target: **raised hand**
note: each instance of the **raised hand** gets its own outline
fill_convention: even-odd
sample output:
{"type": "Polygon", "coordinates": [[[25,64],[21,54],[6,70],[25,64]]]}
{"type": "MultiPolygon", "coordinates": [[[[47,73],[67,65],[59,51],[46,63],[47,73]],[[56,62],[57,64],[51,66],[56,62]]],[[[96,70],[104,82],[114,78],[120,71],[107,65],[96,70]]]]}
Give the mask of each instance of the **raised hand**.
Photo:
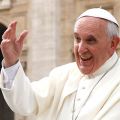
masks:
{"type": "Polygon", "coordinates": [[[3,63],[5,67],[9,67],[15,64],[18,60],[21,54],[23,46],[24,41],[26,36],[28,32],[26,30],[21,33],[18,37],[17,39],[16,34],[16,26],[17,22],[15,21],[14,21],[10,23],[7,29],[4,33],[2,37],[3,39],[1,43],[1,49],[4,59],[3,63]]]}

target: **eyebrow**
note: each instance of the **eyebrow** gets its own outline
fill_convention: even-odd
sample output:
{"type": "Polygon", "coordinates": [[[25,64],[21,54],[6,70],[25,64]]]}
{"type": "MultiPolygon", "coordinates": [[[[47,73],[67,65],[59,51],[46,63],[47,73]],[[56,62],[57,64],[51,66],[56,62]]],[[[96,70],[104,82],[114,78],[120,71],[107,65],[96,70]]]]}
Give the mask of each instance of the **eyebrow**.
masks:
{"type": "MultiPolygon", "coordinates": [[[[87,36],[87,39],[93,39],[97,40],[97,38],[93,35],[91,34],[87,36]]],[[[76,37],[80,38],[80,35],[79,34],[75,32],[74,35],[76,37]]]]}
{"type": "Polygon", "coordinates": [[[97,40],[95,36],[91,35],[89,35],[88,34],[87,39],[92,39],[97,40]]]}
{"type": "Polygon", "coordinates": [[[74,32],[74,36],[76,37],[80,37],[78,33],[74,32]]]}

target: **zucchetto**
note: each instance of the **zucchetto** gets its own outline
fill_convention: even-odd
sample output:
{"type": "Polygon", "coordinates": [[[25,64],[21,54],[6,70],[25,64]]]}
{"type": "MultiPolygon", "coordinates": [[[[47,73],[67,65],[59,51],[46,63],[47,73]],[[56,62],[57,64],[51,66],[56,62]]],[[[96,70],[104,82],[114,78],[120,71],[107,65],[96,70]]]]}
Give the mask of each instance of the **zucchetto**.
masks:
{"type": "Polygon", "coordinates": [[[91,8],[93,9],[89,9],[83,13],[78,17],[78,19],[86,16],[96,17],[100,18],[105,19],[114,23],[119,27],[119,25],[117,21],[113,15],[109,12],[108,11],[101,8],[91,8]]]}

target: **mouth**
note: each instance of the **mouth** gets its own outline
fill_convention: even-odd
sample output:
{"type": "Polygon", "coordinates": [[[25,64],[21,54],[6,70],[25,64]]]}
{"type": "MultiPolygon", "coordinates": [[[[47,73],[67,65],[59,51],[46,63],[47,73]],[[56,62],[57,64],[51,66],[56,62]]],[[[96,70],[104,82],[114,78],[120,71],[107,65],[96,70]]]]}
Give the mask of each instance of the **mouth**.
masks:
{"type": "Polygon", "coordinates": [[[79,60],[80,64],[79,62],[80,66],[88,67],[89,66],[90,67],[91,66],[93,62],[93,58],[92,54],[81,54],[83,55],[79,55],[79,60]]]}
{"type": "Polygon", "coordinates": [[[92,59],[92,56],[91,55],[83,56],[81,55],[80,57],[82,61],[88,61],[92,59]]]}
{"type": "Polygon", "coordinates": [[[92,72],[94,65],[94,59],[95,59],[93,54],[89,52],[90,53],[86,52],[88,53],[78,54],[77,59],[78,57],[77,62],[78,66],[81,72],[85,74],[88,74],[92,72]]]}

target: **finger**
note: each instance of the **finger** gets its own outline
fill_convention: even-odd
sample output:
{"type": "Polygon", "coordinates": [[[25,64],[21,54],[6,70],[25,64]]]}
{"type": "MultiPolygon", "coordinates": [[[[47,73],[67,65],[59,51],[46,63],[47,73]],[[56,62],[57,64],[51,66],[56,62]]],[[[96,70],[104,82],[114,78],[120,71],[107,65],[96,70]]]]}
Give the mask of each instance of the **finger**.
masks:
{"type": "Polygon", "coordinates": [[[20,45],[21,46],[22,46],[26,36],[27,36],[28,32],[29,31],[25,30],[19,35],[21,36],[17,39],[16,43],[17,41],[20,45]]]}
{"type": "Polygon", "coordinates": [[[13,37],[12,36],[15,36],[15,31],[16,31],[16,24],[18,23],[16,21],[11,22],[8,26],[7,30],[4,33],[2,36],[3,39],[13,39],[13,37]],[[13,31],[14,31],[14,32],[13,31]],[[13,34],[14,33],[14,34],[13,34]]]}
{"type": "Polygon", "coordinates": [[[10,40],[6,39],[4,39],[1,43],[1,49],[3,56],[5,55],[4,52],[5,54],[9,46],[10,40]]]}
{"type": "Polygon", "coordinates": [[[3,33],[2,38],[3,39],[10,39],[11,28],[9,28],[3,33]]]}
{"type": "Polygon", "coordinates": [[[10,28],[11,26],[12,28],[13,24],[17,24],[17,21],[16,20],[12,21],[9,25],[10,28]]]}
{"type": "Polygon", "coordinates": [[[14,41],[16,38],[16,27],[17,21],[13,21],[9,26],[11,28],[10,39],[14,41]]]}

